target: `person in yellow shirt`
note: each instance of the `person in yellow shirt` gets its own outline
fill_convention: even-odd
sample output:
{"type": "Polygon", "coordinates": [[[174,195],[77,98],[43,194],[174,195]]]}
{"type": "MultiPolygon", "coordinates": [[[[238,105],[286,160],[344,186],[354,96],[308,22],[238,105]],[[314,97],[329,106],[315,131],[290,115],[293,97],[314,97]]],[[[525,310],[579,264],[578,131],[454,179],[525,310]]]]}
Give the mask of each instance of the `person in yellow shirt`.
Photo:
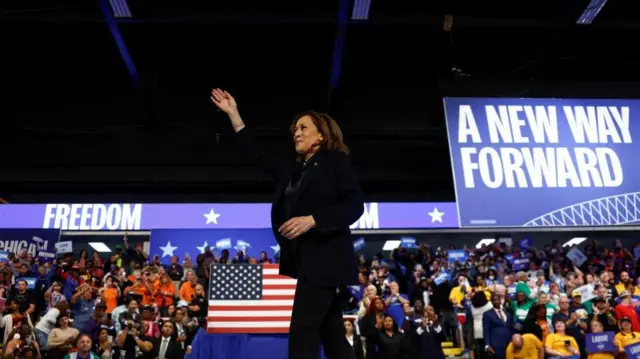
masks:
{"type": "Polygon", "coordinates": [[[464,308],[463,301],[467,295],[471,292],[471,287],[468,282],[466,276],[460,275],[457,280],[458,281],[458,285],[452,288],[451,293],[450,291],[449,299],[454,306],[460,308],[464,308]]]}
{"type": "Polygon", "coordinates": [[[558,320],[554,324],[555,332],[548,335],[545,340],[545,349],[548,356],[553,357],[562,357],[564,358],[575,355],[580,356],[580,351],[576,341],[574,338],[566,334],[566,322],[558,320]]]}
{"type": "Polygon", "coordinates": [[[615,335],[614,340],[618,347],[619,351],[618,359],[626,359],[627,357],[624,347],[633,344],[640,342],[640,332],[632,332],[632,326],[631,321],[629,317],[623,317],[619,320],[619,324],[621,331],[615,335]]]}
{"type": "MultiPolygon", "coordinates": [[[[594,353],[588,354],[587,359],[614,359],[616,353],[606,352],[600,352],[598,353],[594,353]]],[[[603,324],[600,322],[596,320],[590,322],[590,326],[592,334],[593,333],[602,333],[604,330],[603,324]]],[[[615,338],[614,340],[614,345],[615,343],[615,338]]]]}
{"type": "Polygon", "coordinates": [[[544,359],[544,350],[542,342],[533,334],[516,334],[512,336],[512,340],[506,350],[506,359],[544,359]]]}

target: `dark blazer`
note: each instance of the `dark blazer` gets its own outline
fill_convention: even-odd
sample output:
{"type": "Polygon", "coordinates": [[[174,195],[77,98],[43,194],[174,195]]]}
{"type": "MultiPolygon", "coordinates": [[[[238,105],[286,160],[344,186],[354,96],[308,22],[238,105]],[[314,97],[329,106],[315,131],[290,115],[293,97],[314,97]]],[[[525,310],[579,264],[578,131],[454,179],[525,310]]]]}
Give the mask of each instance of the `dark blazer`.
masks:
{"type": "Polygon", "coordinates": [[[446,341],[446,336],[441,327],[439,332],[431,325],[428,332],[425,330],[422,334],[418,334],[418,328],[422,327],[419,325],[412,325],[410,333],[411,339],[416,351],[414,357],[417,359],[446,359],[442,347],[442,342],[446,341]]]}
{"type": "Polygon", "coordinates": [[[347,154],[333,151],[319,151],[307,163],[307,168],[291,208],[291,217],[312,215],[317,226],[293,241],[281,236],[277,229],[290,218],[285,217],[284,193],[291,178],[299,164],[282,162],[264,153],[256,143],[249,131],[245,128],[236,134],[244,150],[263,172],[274,178],[278,182],[271,212],[271,222],[274,235],[280,247],[280,274],[297,279],[300,271],[306,281],[313,285],[326,286],[354,285],[358,283],[356,262],[349,226],[360,218],[364,210],[364,201],[356,175],[347,154]],[[301,268],[297,268],[294,255],[298,257],[301,268]]]}
{"type": "Polygon", "coordinates": [[[511,339],[513,332],[513,317],[507,312],[503,310],[507,318],[507,322],[503,322],[498,316],[494,308],[484,313],[482,321],[483,327],[483,337],[485,345],[489,345],[494,349],[496,353],[493,357],[502,358],[506,357],[506,349],[511,339]]]}
{"type": "MultiPolygon", "coordinates": [[[[169,343],[169,344],[165,353],[165,358],[167,359],[180,358],[184,358],[185,352],[182,348],[181,344],[174,340],[176,338],[172,338],[169,343]]],[[[162,340],[162,337],[156,338],[152,341],[153,346],[152,353],[152,358],[158,358],[161,344],[162,340]]]]}

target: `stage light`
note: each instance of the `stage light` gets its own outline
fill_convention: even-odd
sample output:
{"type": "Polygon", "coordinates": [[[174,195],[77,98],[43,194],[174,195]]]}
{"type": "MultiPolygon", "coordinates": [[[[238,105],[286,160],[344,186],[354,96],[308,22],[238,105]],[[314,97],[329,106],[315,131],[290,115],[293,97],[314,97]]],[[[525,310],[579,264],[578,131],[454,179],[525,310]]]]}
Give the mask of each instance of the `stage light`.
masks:
{"type": "Polygon", "coordinates": [[[384,245],[383,248],[384,251],[392,251],[399,247],[401,243],[401,241],[399,240],[387,240],[384,245]]]}
{"type": "Polygon", "coordinates": [[[90,242],[89,245],[96,251],[100,253],[108,253],[112,252],[111,249],[102,242],[90,242]]]}
{"type": "Polygon", "coordinates": [[[566,242],[562,245],[563,247],[574,246],[578,245],[582,243],[588,239],[585,237],[575,237],[566,242]]]}
{"type": "Polygon", "coordinates": [[[485,245],[488,246],[494,243],[495,243],[496,239],[492,238],[484,238],[486,239],[482,239],[475,245],[476,249],[480,249],[481,248],[485,245]]]}
{"type": "Polygon", "coordinates": [[[576,24],[587,25],[591,24],[606,4],[608,0],[591,0],[589,4],[585,9],[576,22],[576,24]]]}

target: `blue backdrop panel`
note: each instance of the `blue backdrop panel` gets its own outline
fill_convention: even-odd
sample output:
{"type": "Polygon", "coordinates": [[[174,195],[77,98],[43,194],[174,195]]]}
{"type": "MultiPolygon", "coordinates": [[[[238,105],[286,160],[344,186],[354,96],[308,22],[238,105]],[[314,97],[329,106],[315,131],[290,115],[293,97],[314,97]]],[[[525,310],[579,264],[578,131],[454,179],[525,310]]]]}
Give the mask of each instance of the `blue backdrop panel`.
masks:
{"type": "MultiPolygon", "coordinates": [[[[191,355],[186,358],[191,359],[266,359],[288,359],[288,335],[280,334],[267,335],[265,334],[208,334],[204,330],[200,330],[196,336],[192,344],[193,349],[191,355]]],[[[320,347],[319,358],[326,359],[320,347]]]]}
{"type": "Polygon", "coordinates": [[[279,248],[270,228],[265,229],[168,229],[152,230],[150,241],[150,256],[159,255],[162,263],[169,263],[173,255],[178,255],[182,261],[187,252],[194,261],[197,255],[204,252],[205,246],[210,246],[213,251],[219,253],[224,249],[229,249],[231,258],[241,249],[250,256],[259,257],[261,251],[265,251],[272,259],[279,248]]]}

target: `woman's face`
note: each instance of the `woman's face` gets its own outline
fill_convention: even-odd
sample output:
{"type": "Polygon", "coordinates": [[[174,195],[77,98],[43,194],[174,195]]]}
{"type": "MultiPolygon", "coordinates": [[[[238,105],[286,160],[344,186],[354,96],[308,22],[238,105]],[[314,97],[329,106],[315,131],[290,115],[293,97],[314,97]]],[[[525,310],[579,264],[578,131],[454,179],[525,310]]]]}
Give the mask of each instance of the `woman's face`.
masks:
{"type": "Polygon", "coordinates": [[[375,306],[377,310],[383,310],[384,308],[384,304],[381,300],[377,300],[375,306]]]}
{"type": "Polygon", "coordinates": [[[384,322],[384,327],[386,330],[390,330],[393,329],[393,325],[394,323],[392,318],[390,317],[385,317],[384,322]]]}
{"type": "Polygon", "coordinates": [[[128,306],[130,312],[133,312],[137,310],[138,308],[138,304],[136,300],[131,300],[128,306]]]}
{"type": "Polygon", "coordinates": [[[168,311],[169,315],[170,315],[175,312],[176,308],[175,305],[171,305],[168,307],[168,311]]]}
{"type": "Polygon", "coordinates": [[[526,295],[522,292],[518,292],[517,294],[517,298],[518,302],[522,302],[526,301],[526,295]]]}
{"type": "Polygon", "coordinates": [[[538,298],[538,302],[541,304],[547,304],[549,301],[549,299],[546,293],[541,293],[538,298]]]}
{"type": "Polygon", "coordinates": [[[194,277],[194,275],[192,271],[188,271],[190,272],[187,272],[187,274],[186,278],[188,281],[193,279],[194,277]]]}
{"type": "Polygon", "coordinates": [[[540,306],[536,314],[538,318],[542,318],[546,317],[546,307],[544,306],[540,306]]]}
{"type": "Polygon", "coordinates": [[[344,323],[345,330],[347,335],[349,336],[353,334],[353,324],[349,321],[345,320],[344,323]]]}
{"type": "Polygon", "coordinates": [[[296,153],[305,154],[311,153],[314,151],[314,147],[320,144],[322,140],[322,136],[318,130],[311,117],[307,115],[298,119],[293,129],[292,130],[296,153]]]}
{"type": "Polygon", "coordinates": [[[69,318],[65,316],[60,319],[60,326],[63,328],[68,326],[69,322],[69,318]]]}
{"type": "Polygon", "coordinates": [[[599,333],[603,332],[603,327],[601,323],[599,322],[594,322],[596,321],[592,322],[591,323],[591,331],[594,333],[599,333]]]}
{"type": "Polygon", "coordinates": [[[175,311],[174,321],[177,323],[181,323],[184,319],[184,315],[183,310],[179,310],[175,311]]]}
{"type": "Polygon", "coordinates": [[[108,337],[108,331],[105,329],[101,329],[99,333],[99,337],[98,337],[100,341],[106,341],[108,337]]]}
{"type": "Polygon", "coordinates": [[[556,332],[564,333],[566,328],[566,326],[564,322],[559,321],[558,323],[557,321],[554,327],[556,332]]]}

